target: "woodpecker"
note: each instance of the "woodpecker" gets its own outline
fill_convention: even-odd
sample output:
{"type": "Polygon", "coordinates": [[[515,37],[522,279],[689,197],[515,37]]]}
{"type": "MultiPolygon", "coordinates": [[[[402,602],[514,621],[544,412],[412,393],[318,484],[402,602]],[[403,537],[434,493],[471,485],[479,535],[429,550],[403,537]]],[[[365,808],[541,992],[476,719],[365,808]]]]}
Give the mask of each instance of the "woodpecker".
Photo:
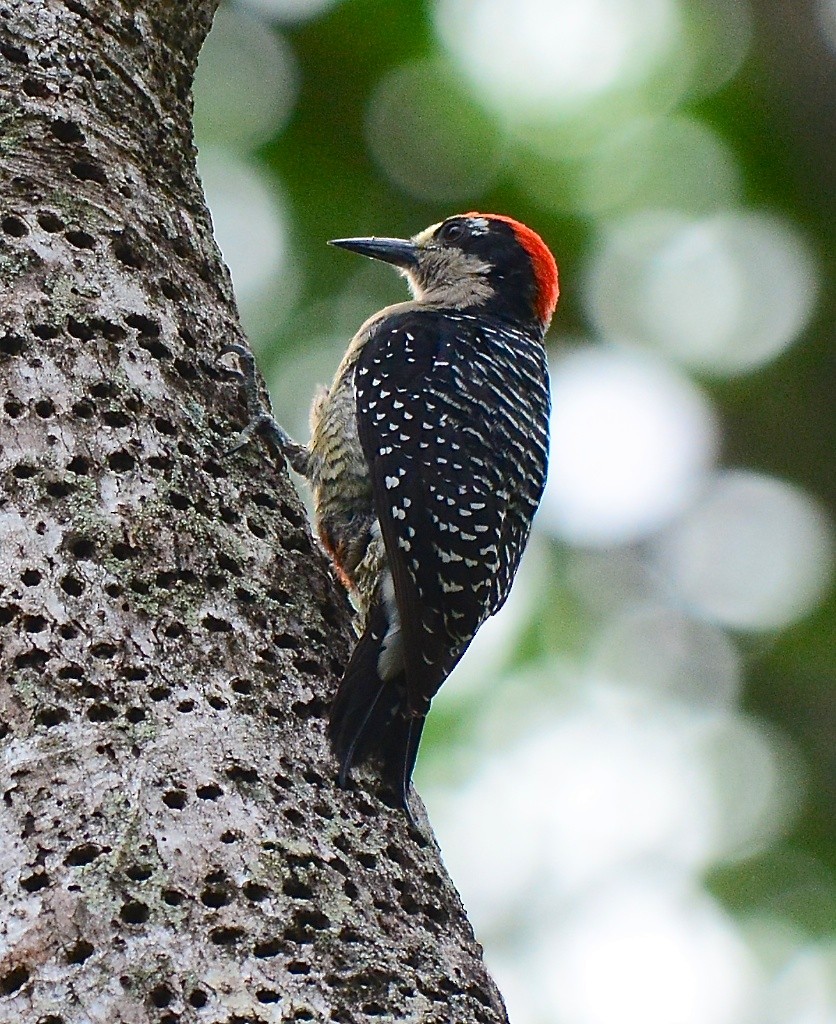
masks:
{"type": "MultiPolygon", "coordinates": [[[[548,455],[549,390],[544,337],[558,299],[558,271],[550,250],[533,230],[505,215],[474,213],[452,216],[408,239],[370,237],[333,240],[332,245],[394,266],[406,279],[414,298],[379,310],[362,325],[350,343],[333,380],[313,401],[309,445],[294,443],[267,413],[254,417],[242,436],[267,427],[289,462],[313,487],[316,530],[357,610],[359,637],[330,709],[329,735],[339,766],[338,783],[345,788],[351,767],[371,756],[379,757],[383,781],[394,787],[410,819],[409,788],[424,722],[434,695],[462,657],[480,626],[503,605],[511,588],[544,487],[548,455]]],[[[249,395],[255,394],[251,357],[249,395]]]]}

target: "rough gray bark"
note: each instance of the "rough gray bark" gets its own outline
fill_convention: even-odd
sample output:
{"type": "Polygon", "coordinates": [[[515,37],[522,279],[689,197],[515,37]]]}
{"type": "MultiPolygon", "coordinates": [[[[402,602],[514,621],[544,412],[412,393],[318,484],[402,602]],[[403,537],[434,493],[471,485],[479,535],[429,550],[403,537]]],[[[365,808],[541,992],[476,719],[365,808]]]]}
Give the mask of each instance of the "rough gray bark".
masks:
{"type": "Polygon", "coordinates": [[[0,465],[0,614],[3,666],[0,694],[0,1022],[31,1024],[328,1021],[501,1022],[506,1016],[435,846],[381,799],[368,772],[351,793],[337,791],[322,718],[351,643],[347,605],[308,531],[299,498],[260,442],[231,460],[223,452],[245,416],[241,391],[217,365],[221,344],[241,339],[229,279],[218,257],[195,171],[190,124],[190,81],[216,0],[0,0],[0,465]]]}

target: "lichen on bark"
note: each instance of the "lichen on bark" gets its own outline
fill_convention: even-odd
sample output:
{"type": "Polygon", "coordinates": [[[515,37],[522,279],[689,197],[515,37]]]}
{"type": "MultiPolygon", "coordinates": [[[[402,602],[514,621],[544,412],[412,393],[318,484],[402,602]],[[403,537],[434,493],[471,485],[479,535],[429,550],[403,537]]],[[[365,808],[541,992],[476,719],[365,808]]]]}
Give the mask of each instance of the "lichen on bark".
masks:
{"type": "Polygon", "coordinates": [[[323,717],[351,644],[350,610],[308,528],[302,506],[284,471],[257,442],[231,460],[225,450],[246,415],[242,394],[217,357],[224,343],[241,339],[229,277],[219,258],[196,174],[190,124],[190,86],[199,48],[211,22],[215,0],[0,0],[0,632],[2,636],[0,691],[0,1023],[49,1024],[324,1021],[501,1022],[506,1015],[426,823],[415,831],[364,771],[353,791],[337,790],[323,717]]]}

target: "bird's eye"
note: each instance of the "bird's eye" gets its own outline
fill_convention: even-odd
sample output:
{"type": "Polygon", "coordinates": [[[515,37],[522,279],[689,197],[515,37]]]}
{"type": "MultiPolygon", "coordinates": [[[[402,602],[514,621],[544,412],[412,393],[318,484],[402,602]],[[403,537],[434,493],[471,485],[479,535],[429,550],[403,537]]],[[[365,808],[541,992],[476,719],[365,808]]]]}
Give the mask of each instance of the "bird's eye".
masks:
{"type": "Polygon", "coordinates": [[[445,242],[454,242],[459,240],[465,236],[466,232],[464,224],[459,221],[453,221],[443,224],[437,233],[438,239],[445,242]]]}

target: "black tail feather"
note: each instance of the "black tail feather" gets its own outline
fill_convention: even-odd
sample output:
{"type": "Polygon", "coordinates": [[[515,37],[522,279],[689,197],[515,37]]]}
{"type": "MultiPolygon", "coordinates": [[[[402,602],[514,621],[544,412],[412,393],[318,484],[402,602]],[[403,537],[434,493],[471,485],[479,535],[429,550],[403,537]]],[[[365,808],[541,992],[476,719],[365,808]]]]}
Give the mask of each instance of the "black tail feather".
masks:
{"type": "Polygon", "coordinates": [[[329,735],[339,766],[338,784],[342,787],[346,786],[351,767],[375,755],[382,761],[382,779],[398,793],[405,808],[409,814],[408,794],[425,717],[410,715],[406,709],[406,681],[403,673],[386,682],[380,679],[377,668],[381,642],[386,630],[385,614],[381,606],[373,610],[366,630],[357,645],[342,679],[330,710],[329,735]]]}

